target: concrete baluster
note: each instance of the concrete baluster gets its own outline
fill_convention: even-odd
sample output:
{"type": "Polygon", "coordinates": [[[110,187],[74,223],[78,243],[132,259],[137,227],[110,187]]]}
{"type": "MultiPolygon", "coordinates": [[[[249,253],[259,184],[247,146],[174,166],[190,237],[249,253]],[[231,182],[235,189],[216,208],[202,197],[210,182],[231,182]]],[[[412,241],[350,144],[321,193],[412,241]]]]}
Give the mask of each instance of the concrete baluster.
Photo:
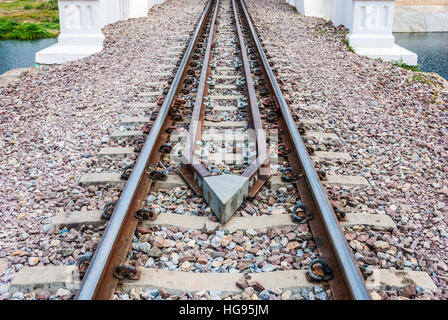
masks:
{"type": "Polygon", "coordinates": [[[395,44],[392,32],[394,12],[394,0],[353,0],[353,7],[352,26],[350,29],[350,33],[347,37],[351,47],[359,54],[373,58],[380,58],[386,61],[402,61],[409,65],[417,65],[417,55],[410,51],[395,44]]]}
{"type": "Polygon", "coordinates": [[[121,20],[125,20],[128,18],[124,18],[123,13],[125,11],[124,6],[124,2],[129,0],[100,0],[100,8],[101,26],[103,27],[109,24],[111,24],[121,20]]]}
{"type": "Polygon", "coordinates": [[[294,0],[294,4],[298,12],[302,14],[303,15],[305,15],[305,5],[304,0],[294,0]]]}
{"type": "Polygon", "coordinates": [[[332,20],[334,26],[337,26],[342,25],[349,29],[351,29],[353,20],[352,18],[354,14],[353,13],[354,8],[353,5],[353,0],[333,0],[332,7],[332,13],[331,22],[332,20]]]}
{"type": "Polygon", "coordinates": [[[101,31],[102,19],[100,13],[100,0],[58,0],[61,33],[58,39],[58,43],[36,53],[36,63],[45,64],[61,63],[75,60],[86,57],[94,53],[101,51],[103,47],[104,36],[101,31]]]}
{"type": "Polygon", "coordinates": [[[160,0],[58,0],[61,33],[58,39],[58,43],[42,50],[36,53],[36,62],[40,64],[58,64],[83,58],[102,50],[104,38],[101,28],[109,24],[122,20],[146,16],[149,9],[155,1],[160,2],[160,0]]]}
{"type": "Polygon", "coordinates": [[[129,2],[129,17],[131,18],[135,18],[144,17],[147,15],[149,8],[149,4],[148,0],[128,0],[129,2]]]}
{"type": "Polygon", "coordinates": [[[130,0],[119,0],[119,20],[120,20],[124,21],[129,19],[130,17],[130,0]]]}
{"type": "Polygon", "coordinates": [[[328,21],[331,21],[332,17],[333,8],[333,4],[334,0],[321,0],[322,8],[322,18],[328,21]]]}
{"type": "Polygon", "coordinates": [[[323,14],[324,8],[323,10],[324,2],[327,0],[294,0],[294,3],[298,12],[299,12],[305,16],[310,17],[319,17],[323,18],[323,14]]]}

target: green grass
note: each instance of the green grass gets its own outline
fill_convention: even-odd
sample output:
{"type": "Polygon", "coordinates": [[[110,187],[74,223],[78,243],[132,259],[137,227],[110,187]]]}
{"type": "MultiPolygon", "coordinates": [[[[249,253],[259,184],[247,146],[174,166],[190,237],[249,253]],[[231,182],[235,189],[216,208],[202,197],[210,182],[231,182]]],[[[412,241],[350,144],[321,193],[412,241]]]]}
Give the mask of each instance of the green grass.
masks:
{"type": "Polygon", "coordinates": [[[327,36],[330,34],[328,32],[322,29],[318,28],[317,27],[316,32],[320,34],[320,35],[327,36]]]}
{"type": "Polygon", "coordinates": [[[57,0],[44,1],[40,0],[0,0],[0,10],[8,10],[6,11],[19,10],[25,8],[39,9],[52,10],[58,10],[57,0]]]}
{"type": "Polygon", "coordinates": [[[410,70],[415,72],[420,71],[421,71],[420,66],[420,65],[413,66],[409,65],[408,65],[401,60],[399,61],[392,61],[391,63],[396,66],[405,69],[410,70]]]}
{"type": "Polygon", "coordinates": [[[57,0],[51,0],[47,2],[41,2],[37,7],[38,9],[47,10],[58,10],[58,4],[57,0]]]}
{"type": "Polygon", "coordinates": [[[418,70],[417,70],[413,76],[412,75],[412,80],[416,82],[430,86],[433,90],[432,95],[429,99],[430,104],[437,104],[444,103],[439,100],[440,87],[434,79],[432,75],[428,73],[422,72],[418,70]]]}
{"type": "Polygon", "coordinates": [[[412,79],[417,82],[427,84],[429,85],[433,85],[433,81],[432,81],[426,76],[420,73],[417,73],[413,75],[412,79]]]}
{"type": "Polygon", "coordinates": [[[57,29],[55,25],[49,25],[45,23],[38,23],[28,22],[20,23],[13,20],[8,20],[0,19],[0,39],[9,39],[28,40],[32,40],[44,38],[49,38],[57,36],[57,32],[51,32],[47,29],[57,29]]]}
{"type": "Polygon", "coordinates": [[[354,49],[350,46],[349,41],[345,38],[342,39],[343,44],[345,44],[345,45],[349,51],[352,51],[350,52],[355,53],[354,49]]]}
{"type": "Polygon", "coordinates": [[[421,65],[412,66],[406,64],[401,60],[399,61],[392,61],[391,64],[395,66],[415,72],[412,76],[412,81],[423,84],[427,85],[433,88],[433,93],[429,101],[432,104],[436,104],[439,98],[439,94],[440,90],[439,85],[435,82],[430,74],[426,73],[421,70],[421,65]]]}
{"type": "Polygon", "coordinates": [[[57,0],[44,1],[40,0],[0,0],[0,39],[9,39],[30,40],[54,37],[58,36],[59,32],[59,17],[57,0]]]}

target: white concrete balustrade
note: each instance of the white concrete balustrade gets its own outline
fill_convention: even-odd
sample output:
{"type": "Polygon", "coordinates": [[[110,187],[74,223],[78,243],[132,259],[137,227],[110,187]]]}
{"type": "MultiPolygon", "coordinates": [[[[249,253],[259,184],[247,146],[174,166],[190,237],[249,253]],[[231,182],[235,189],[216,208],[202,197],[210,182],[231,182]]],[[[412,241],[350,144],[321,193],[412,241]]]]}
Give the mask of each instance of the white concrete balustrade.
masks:
{"type": "Polygon", "coordinates": [[[295,0],[294,4],[299,12],[305,16],[319,17],[333,22],[335,26],[343,25],[351,31],[347,37],[351,47],[359,54],[373,58],[380,58],[386,61],[401,61],[409,65],[417,65],[417,55],[410,51],[395,44],[393,35],[392,35],[394,16],[395,0],[295,0]]]}
{"type": "MultiPolygon", "coordinates": [[[[417,55],[395,44],[392,32],[394,17],[394,0],[286,0],[289,4],[296,7],[298,12],[306,16],[319,17],[332,22],[336,26],[343,25],[349,29],[350,33],[347,38],[350,44],[358,54],[374,58],[381,58],[387,61],[395,60],[404,62],[410,65],[417,65],[417,55]]],[[[58,0],[61,31],[57,44],[36,53],[36,62],[42,64],[50,64],[67,62],[86,57],[102,50],[104,38],[101,28],[117,21],[146,16],[149,8],[166,0],[58,0]]]]}
{"type": "Polygon", "coordinates": [[[109,24],[124,20],[146,16],[149,9],[153,6],[164,2],[166,0],[58,0],[60,27],[61,31],[57,44],[44,49],[36,53],[36,62],[40,64],[53,64],[62,63],[79,59],[89,56],[102,50],[104,38],[101,28],[109,24]]]}
{"type": "Polygon", "coordinates": [[[394,1],[385,0],[381,1],[366,1],[354,0],[354,8],[353,25],[348,36],[348,39],[351,45],[355,48],[389,48],[394,46],[394,38],[392,34],[392,28],[394,8],[394,1]]]}
{"type": "Polygon", "coordinates": [[[323,18],[327,20],[331,20],[331,15],[333,11],[333,4],[334,0],[295,0],[288,2],[292,5],[296,7],[297,11],[305,16],[314,17],[318,17],[323,18]]]}
{"type": "Polygon", "coordinates": [[[335,26],[342,25],[349,29],[353,28],[352,27],[354,14],[354,4],[353,0],[333,0],[332,2],[331,15],[331,19],[327,19],[332,21],[335,26]]]}
{"type": "Polygon", "coordinates": [[[388,0],[379,0],[375,1],[365,0],[354,0],[354,6],[353,25],[347,38],[356,53],[373,58],[380,58],[387,61],[402,61],[409,65],[417,65],[417,55],[410,51],[395,44],[392,33],[394,14],[394,1],[388,0]]]}

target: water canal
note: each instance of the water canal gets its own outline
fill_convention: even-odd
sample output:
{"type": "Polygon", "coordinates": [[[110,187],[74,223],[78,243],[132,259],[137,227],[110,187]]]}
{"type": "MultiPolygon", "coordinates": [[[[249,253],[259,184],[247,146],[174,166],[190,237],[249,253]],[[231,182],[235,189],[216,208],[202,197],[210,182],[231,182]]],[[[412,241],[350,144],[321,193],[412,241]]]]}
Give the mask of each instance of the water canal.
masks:
{"type": "MultiPolygon", "coordinates": [[[[443,77],[448,80],[448,32],[435,32],[431,33],[394,33],[396,43],[418,54],[418,62],[421,67],[422,71],[431,72],[437,72],[443,77]]],[[[40,50],[57,42],[56,38],[42,39],[29,41],[13,40],[0,40],[0,74],[14,68],[30,67],[35,65],[35,53],[40,50]]]]}
{"type": "Polygon", "coordinates": [[[31,67],[35,65],[35,53],[40,50],[49,46],[57,42],[57,38],[49,38],[47,39],[43,39],[26,41],[18,40],[0,40],[0,75],[7,71],[16,68],[31,67]]]}
{"type": "Polygon", "coordinates": [[[437,72],[443,77],[448,80],[448,32],[433,32],[429,33],[394,33],[396,43],[401,46],[416,53],[418,56],[418,64],[421,65],[421,70],[428,72],[437,72]]]}

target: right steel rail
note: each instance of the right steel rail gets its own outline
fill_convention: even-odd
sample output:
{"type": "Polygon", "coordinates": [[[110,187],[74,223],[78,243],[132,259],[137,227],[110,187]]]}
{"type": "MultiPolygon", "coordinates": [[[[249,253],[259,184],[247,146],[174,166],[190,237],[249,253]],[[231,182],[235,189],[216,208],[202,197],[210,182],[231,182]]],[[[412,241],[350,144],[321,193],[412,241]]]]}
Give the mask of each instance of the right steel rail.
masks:
{"type": "Polygon", "coordinates": [[[298,131],[294,120],[275,78],[274,74],[270,66],[245,4],[243,0],[239,0],[242,9],[250,29],[251,35],[257,47],[264,68],[268,76],[271,87],[275,94],[278,103],[291,140],[307,183],[309,192],[312,197],[321,220],[333,255],[337,260],[337,268],[340,270],[334,270],[335,276],[340,273],[343,277],[343,281],[338,281],[345,283],[345,288],[337,290],[348,292],[349,298],[347,294],[339,293],[339,297],[355,299],[356,300],[369,300],[370,298],[362,275],[355,263],[351,252],[345,239],[331,205],[323,189],[301,137],[298,131]]]}

